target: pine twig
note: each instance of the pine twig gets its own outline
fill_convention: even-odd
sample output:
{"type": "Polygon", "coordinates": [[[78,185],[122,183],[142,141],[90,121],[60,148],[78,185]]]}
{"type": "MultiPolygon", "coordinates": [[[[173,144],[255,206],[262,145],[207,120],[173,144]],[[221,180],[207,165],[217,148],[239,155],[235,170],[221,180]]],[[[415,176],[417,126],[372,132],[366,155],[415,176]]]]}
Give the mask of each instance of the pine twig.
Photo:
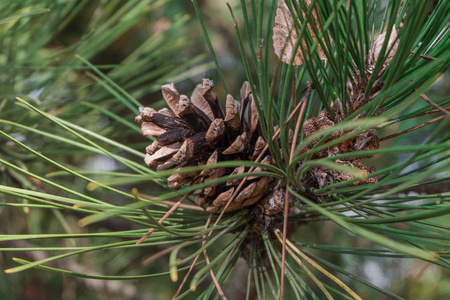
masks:
{"type": "MultiPolygon", "coordinates": [[[[286,252],[286,241],[288,217],[289,205],[289,187],[290,183],[288,179],[286,186],[286,197],[284,209],[283,234],[282,258],[281,267],[281,273],[280,296],[280,300],[282,300],[284,296],[284,280],[286,252]]],[[[293,159],[294,154],[301,123],[305,112],[306,105],[312,93],[314,86],[312,83],[308,82],[307,85],[308,85],[304,95],[299,103],[300,107],[300,111],[298,116],[293,138],[289,160],[289,164],[291,164],[293,159]]]]}
{"type": "Polygon", "coordinates": [[[330,273],[315,262],[301,251],[293,244],[288,240],[286,240],[285,236],[277,229],[276,228],[275,233],[279,240],[281,241],[281,239],[285,240],[286,241],[282,243],[289,245],[291,249],[303,258],[314,267],[321,272],[326,276],[335,282],[340,286],[355,299],[357,300],[361,300],[363,299],[359,296],[339,279],[330,273]]]}
{"type": "Polygon", "coordinates": [[[437,109],[442,112],[446,115],[450,115],[450,112],[449,112],[445,109],[440,106],[434,102],[424,94],[420,94],[420,97],[426,102],[437,109]]]}
{"type": "Polygon", "coordinates": [[[160,251],[151,256],[146,259],[140,263],[144,266],[146,266],[148,265],[157,259],[172,252],[175,248],[179,247],[188,243],[190,242],[186,241],[167,248],[160,251]]]}
{"type": "MultiPolygon", "coordinates": [[[[157,222],[160,224],[161,224],[178,208],[182,203],[184,201],[193,193],[191,192],[190,192],[184,196],[167,211],[165,215],[157,222]]],[[[147,233],[136,242],[136,245],[138,245],[145,241],[155,230],[155,228],[151,228],[147,233]]]]}
{"type": "Polygon", "coordinates": [[[443,115],[445,116],[441,116],[428,121],[421,124],[394,134],[380,138],[380,142],[383,141],[400,136],[404,134],[408,133],[426,126],[432,124],[445,118],[448,115],[443,115]]]}
{"type": "MultiPolygon", "coordinates": [[[[447,180],[442,182],[437,182],[429,184],[423,185],[416,185],[403,189],[400,193],[416,192],[417,193],[422,194],[426,194],[430,195],[435,194],[445,193],[449,191],[449,184],[450,184],[447,180]]],[[[380,188],[380,192],[382,191],[386,191],[394,188],[400,185],[402,183],[395,183],[397,184],[393,184],[385,185],[380,188]]]]}

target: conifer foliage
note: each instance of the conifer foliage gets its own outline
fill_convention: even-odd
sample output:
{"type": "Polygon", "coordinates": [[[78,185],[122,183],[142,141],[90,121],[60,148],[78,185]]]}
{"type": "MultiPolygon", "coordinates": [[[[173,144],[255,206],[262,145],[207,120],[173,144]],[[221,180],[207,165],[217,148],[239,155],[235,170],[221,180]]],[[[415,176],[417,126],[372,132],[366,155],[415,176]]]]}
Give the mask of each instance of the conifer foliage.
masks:
{"type": "MultiPolygon", "coordinates": [[[[196,0],[192,4],[214,63],[217,77],[205,78],[190,91],[177,82],[193,74],[185,70],[189,64],[179,65],[182,75],[176,75],[176,65],[162,78],[153,77],[151,92],[161,89],[154,102],[142,104],[138,99],[151,91],[135,76],[131,85],[124,80],[124,75],[139,71],[144,78],[148,69],[137,67],[151,61],[141,58],[166,44],[151,40],[107,75],[89,61],[90,55],[79,55],[67,61],[75,75],[80,63],[90,70],[89,77],[99,85],[88,92],[103,95],[87,106],[109,118],[108,127],[97,133],[99,118],[85,126],[78,121],[78,106],[67,103],[66,114],[51,109],[48,101],[34,101],[18,88],[15,107],[8,98],[1,103],[0,134],[6,142],[0,155],[2,207],[15,212],[22,208],[40,224],[50,215],[61,224],[62,231],[47,232],[42,228],[32,234],[10,231],[0,235],[4,251],[12,251],[18,255],[5,271],[8,275],[35,268],[39,271],[102,280],[138,280],[150,285],[156,280],[176,282],[176,286],[157,293],[159,298],[286,299],[338,299],[413,298],[407,286],[402,290],[374,284],[342,261],[351,257],[362,264],[372,259],[387,260],[409,259],[444,270],[449,268],[448,242],[450,238],[448,192],[450,100],[442,82],[450,64],[450,4],[446,0],[428,1],[401,0],[385,1],[283,0],[241,1],[234,6],[223,3],[222,9],[231,11],[229,29],[235,33],[234,43],[241,56],[241,67],[247,77],[239,91],[230,91],[210,37],[210,29],[196,0]],[[121,166],[111,171],[82,169],[91,158],[105,157],[121,166]],[[78,257],[97,262],[80,269],[78,257]],[[144,142],[137,144],[121,137],[120,132],[144,142]],[[24,118],[11,117],[4,112],[24,112],[24,118]],[[37,250],[43,255],[22,255],[37,250]],[[217,84],[227,93],[221,96],[217,84]],[[236,288],[244,281],[245,289],[236,288]]],[[[104,12],[118,10],[126,21],[140,11],[126,4],[121,8],[106,5],[104,12]]],[[[19,31],[20,23],[10,21],[34,15],[24,11],[11,18],[0,19],[0,23],[19,31]]],[[[44,80],[45,96],[62,91],[44,80]]],[[[136,1],[143,7],[161,5],[160,1],[136,1]]],[[[164,64],[155,74],[163,74],[167,68],[164,64]]],[[[436,289],[436,300],[446,296],[436,289]]],[[[90,45],[79,43],[81,53],[90,45]]]]}

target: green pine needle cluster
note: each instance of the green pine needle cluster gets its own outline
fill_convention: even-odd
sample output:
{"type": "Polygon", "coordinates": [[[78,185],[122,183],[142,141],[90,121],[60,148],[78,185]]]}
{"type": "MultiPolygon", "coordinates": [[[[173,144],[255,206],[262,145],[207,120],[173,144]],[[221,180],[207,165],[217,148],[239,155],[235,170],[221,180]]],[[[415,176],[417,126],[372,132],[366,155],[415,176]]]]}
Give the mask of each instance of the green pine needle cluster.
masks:
{"type": "MultiPolygon", "coordinates": [[[[448,280],[450,228],[448,217],[450,213],[448,184],[450,177],[450,97],[444,83],[450,63],[450,4],[446,0],[428,1],[401,0],[385,1],[313,0],[309,6],[303,1],[286,1],[299,39],[294,48],[303,52],[305,63],[298,66],[282,63],[273,53],[272,38],[277,1],[237,1],[232,5],[221,4],[221,9],[230,11],[228,28],[235,33],[234,44],[241,55],[241,68],[260,102],[258,108],[262,133],[277,164],[256,175],[276,177],[295,200],[289,215],[287,241],[282,231],[261,232],[265,252],[250,248],[247,262],[242,258],[243,244],[251,228],[246,227],[246,209],[220,215],[210,214],[198,207],[190,197],[180,205],[176,202],[203,187],[256,174],[248,173],[219,178],[175,191],[167,188],[167,177],[176,172],[191,172],[193,168],[156,172],[143,164],[146,143],[133,119],[140,106],[147,106],[150,97],[153,107],[165,107],[158,90],[162,84],[187,80],[216,66],[216,85],[223,85],[224,92],[237,95],[238,91],[229,90],[209,35],[208,24],[196,0],[186,6],[197,16],[196,30],[202,30],[212,62],[204,62],[205,55],[188,56],[189,38],[185,30],[191,20],[187,14],[167,17],[155,13],[177,2],[162,0],[130,1],[59,1],[27,0],[0,2],[0,204],[0,249],[9,260],[1,259],[6,279],[35,270],[39,274],[69,275],[77,279],[118,280],[125,286],[129,280],[143,289],[135,292],[165,298],[205,299],[232,298],[233,286],[246,281],[240,297],[266,299],[357,299],[411,298],[408,290],[373,284],[352,262],[413,261],[440,269],[442,280],[448,280]],[[398,47],[392,60],[388,61],[388,38],[385,42],[364,90],[367,98],[373,85],[382,80],[382,87],[373,100],[352,112],[333,127],[318,131],[306,138],[300,131],[294,145],[290,143],[289,132],[325,110],[334,118],[333,105],[339,101],[346,108],[350,100],[349,85],[355,73],[365,74],[367,59],[375,37],[385,30],[390,33],[393,28],[398,30],[398,47]],[[317,159],[310,158],[315,154],[366,131],[376,132],[381,138],[380,149],[348,153],[317,159]],[[107,50],[139,25],[161,28],[132,46],[120,61],[103,65],[101,58],[107,50]],[[311,200],[302,183],[309,170],[318,166],[352,173],[354,180],[335,182],[307,192],[324,201],[311,200]],[[338,159],[374,155],[368,162],[378,168],[368,176],[379,179],[376,183],[354,186],[348,184],[368,177],[334,162],[338,159]],[[315,88],[301,115],[294,111],[308,82],[312,82],[315,88]],[[322,22],[319,27],[312,21],[311,9],[316,6],[322,22]],[[82,16],[82,33],[72,33],[69,29],[82,16]],[[327,140],[336,131],[351,132],[338,140],[327,140]],[[274,124],[280,127],[279,140],[274,139],[274,124]],[[319,140],[309,152],[302,152],[313,140],[319,140]],[[135,243],[150,230],[155,231],[139,244],[135,243]],[[327,60],[320,59],[318,45],[322,48],[327,60]]],[[[213,167],[263,166],[257,162],[227,161],[213,167]]],[[[436,299],[444,299],[446,290],[435,289],[436,299]]],[[[0,292],[7,289],[0,283],[0,292]]]]}

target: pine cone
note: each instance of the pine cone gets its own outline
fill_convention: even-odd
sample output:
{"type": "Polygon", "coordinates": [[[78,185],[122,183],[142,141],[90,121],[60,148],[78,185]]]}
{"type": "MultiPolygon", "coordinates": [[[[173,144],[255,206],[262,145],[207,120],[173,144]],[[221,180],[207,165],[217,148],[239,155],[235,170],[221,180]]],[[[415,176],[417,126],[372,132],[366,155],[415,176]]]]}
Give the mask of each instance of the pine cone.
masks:
{"type": "MultiPolygon", "coordinates": [[[[363,78],[356,68],[353,76],[353,80],[349,87],[350,100],[347,106],[347,110],[349,114],[355,111],[367,103],[374,99],[381,89],[383,84],[382,76],[386,70],[396,51],[398,46],[397,35],[397,31],[393,29],[386,49],[385,60],[375,82],[367,99],[364,96],[367,83],[379,58],[381,49],[386,37],[386,32],[379,35],[375,40],[367,58],[363,78]]],[[[379,149],[379,138],[373,132],[365,132],[338,144],[331,148],[320,151],[312,155],[311,159],[316,159],[334,156],[338,154],[368,150],[379,149]]],[[[343,111],[342,104],[338,98],[332,105],[332,110],[335,115],[334,121],[325,109],[321,111],[318,118],[312,118],[305,121],[303,125],[303,131],[305,138],[309,136],[318,130],[330,128],[345,119],[345,115],[343,111]]],[[[322,166],[320,167],[315,167],[311,169],[303,184],[309,187],[320,188],[336,182],[351,180],[355,177],[351,174],[334,170],[322,166]]],[[[355,168],[359,169],[365,176],[375,172],[375,168],[373,166],[369,168],[359,159],[368,158],[372,156],[358,157],[354,157],[342,160],[335,160],[335,162],[355,168]]],[[[348,184],[351,186],[374,183],[378,182],[376,176],[358,181],[348,184]]],[[[343,136],[349,132],[335,131],[326,142],[329,142],[343,136]]],[[[301,152],[304,153],[312,149],[320,139],[316,139],[301,152]]]]}
{"type": "MultiPolygon", "coordinates": [[[[142,131],[145,136],[157,137],[155,141],[147,147],[145,161],[149,167],[157,166],[157,170],[176,169],[184,167],[202,165],[213,165],[220,161],[250,160],[254,161],[265,147],[266,143],[260,132],[258,110],[248,82],[244,82],[240,95],[240,101],[236,101],[231,95],[227,95],[225,114],[220,105],[211,80],[203,78],[203,83],[198,85],[189,99],[186,95],[180,95],[173,84],[162,85],[162,94],[170,109],[155,110],[147,107],[139,109],[140,114],[136,117],[136,121],[142,123],[142,131]]],[[[264,198],[270,197],[279,180],[266,176],[250,176],[241,190],[226,211],[234,211],[254,204],[264,198]]],[[[208,212],[216,213],[222,210],[241,181],[242,180],[229,180],[225,183],[211,185],[202,189],[195,197],[196,205],[205,206],[208,212]]],[[[193,185],[203,182],[207,182],[220,177],[247,172],[248,168],[241,166],[234,168],[208,168],[198,171],[180,174],[176,173],[168,178],[168,186],[177,190],[187,183],[193,185]]],[[[267,154],[260,163],[274,164],[273,158],[267,154]]]]}
{"type": "MultiPolygon", "coordinates": [[[[340,154],[368,150],[379,149],[379,140],[378,136],[371,132],[365,132],[346,140],[330,148],[314,153],[310,159],[317,159],[334,156],[340,154]]],[[[320,166],[311,169],[303,184],[309,187],[320,188],[336,182],[351,180],[355,177],[351,174],[335,170],[320,166]]],[[[303,125],[303,132],[305,139],[317,131],[333,127],[336,123],[342,113],[339,100],[337,100],[332,107],[333,112],[336,116],[336,121],[333,121],[328,113],[325,109],[320,113],[318,118],[312,118],[305,121],[303,125]]],[[[371,155],[367,155],[358,158],[354,157],[339,160],[338,158],[334,162],[349,166],[360,170],[364,175],[368,175],[376,171],[373,166],[369,169],[360,159],[373,157],[371,155]]],[[[377,183],[377,177],[366,178],[349,184],[351,186],[355,186],[364,184],[377,183]]],[[[326,143],[346,135],[350,132],[336,131],[323,143],[326,143]]],[[[318,142],[321,138],[317,138],[301,151],[304,153],[309,152],[318,142]]]]}
{"type": "Polygon", "coordinates": [[[386,38],[386,31],[376,37],[366,59],[364,74],[362,74],[355,68],[353,75],[352,73],[353,80],[348,86],[350,98],[350,104],[347,108],[348,112],[352,113],[367,103],[373,100],[379,93],[383,85],[382,76],[385,72],[397,50],[398,46],[397,34],[397,30],[393,28],[388,41],[386,52],[384,53],[385,59],[377,75],[377,77],[366,100],[365,95],[367,83],[373,72],[377,61],[379,58],[382,47],[386,38]]]}

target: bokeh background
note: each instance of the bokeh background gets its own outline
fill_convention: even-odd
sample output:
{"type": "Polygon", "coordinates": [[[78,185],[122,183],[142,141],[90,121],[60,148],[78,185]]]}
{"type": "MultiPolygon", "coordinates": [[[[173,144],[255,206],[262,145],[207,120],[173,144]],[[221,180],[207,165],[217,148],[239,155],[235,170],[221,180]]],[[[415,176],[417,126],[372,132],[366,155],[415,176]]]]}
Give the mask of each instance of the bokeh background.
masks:
{"type": "MultiPolygon", "coordinates": [[[[14,97],[22,97],[39,105],[44,110],[127,145],[144,149],[146,141],[137,131],[122,124],[97,107],[113,112],[124,118],[133,119],[134,115],[122,107],[116,105],[108,91],[95,79],[99,77],[73,55],[78,54],[95,65],[116,83],[145,105],[160,108],[164,105],[159,89],[163,83],[176,82],[179,92],[188,94],[201,79],[206,77],[215,80],[220,99],[225,99],[225,94],[214,70],[208,49],[191,1],[170,0],[156,1],[23,1],[3,0],[0,6],[0,119],[20,121],[29,126],[38,121],[35,117],[27,116],[14,102],[14,97]],[[147,2],[144,9],[136,9],[140,2],[147,2]]],[[[178,285],[167,277],[134,281],[105,281],[68,277],[38,270],[30,270],[25,272],[7,275],[0,271],[0,298],[32,300],[45,299],[169,299],[178,285]]],[[[322,251],[322,258],[341,266],[348,271],[407,299],[450,299],[450,272],[431,264],[413,259],[381,258],[329,253],[325,256],[322,251]]],[[[0,206],[0,234],[24,234],[48,232],[96,232],[134,229],[131,224],[115,219],[104,221],[85,228],[78,226],[80,215],[70,212],[33,209],[32,213],[24,208],[0,206]]],[[[245,76],[229,10],[224,1],[198,0],[199,5],[229,89],[237,97],[245,76]]],[[[160,249],[119,249],[104,255],[98,252],[62,261],[64,267],[81,273],[102,274],[130,274],[146,270],[145,261],[160,249]]],[[[11,132],[32,147],[74,166],[85,169],[111,171],[119,168],[115,162],[100,155],[88,157],[65,146],[60,147],[31,134],[1,124],[3,130],[11,132]]],[[[293,231],[292,238],[301,241],[317,241],[323,244],[343,244],[356,247],[378,247],[368,242],[343,234],[333,222],[299,224],[293,231]]],[[[56,171],[0,138],[0,156],[8,161],[21,162],[25,168],[41,169],[44,174],[56,171]]],[[[225,289],[236,299],[245,294],[246,262],[242,260],[225,289]]],[[[32,260],[44,258],[47,253],[38,250],[26,252],[1,251],[0,266],[2,270],[16,266],[12,259],[17,256],[32,260]]],[[[40,185],[27,178],[23,178],[12,170],[0,165],[1,184],[15,186],[40,185]]],[[[448,74],[444,74],[427,93],[429,97],[449,95],[448,74]]],[[[350,286],[365,299],[383,299],[385,298],[355,283],[350,286]]],[[[168,256],[158,259],[147,272],[166,271],[168,262],[168,256]]],[[[33,247],[32,241],[0,242],[0,248],[16,247],[33,247]]],[[[55,179],[82,191],[90,188],[83,182],[67,182],[63,176],[55,179]]],[[[411,134],[395,142],[405,145],[413,143],[411,134]]],[[[442,217],[432,221],[450,227],[450,218],[442,217]]],[[[239,16],[239,1],[228,0],[239,16]]],[[[389,164],[404,158],[391,156],[393,161],[385,160],[376,164],[389,164]]],[[[56,242],[69,247],[74,241],[64,240],[56,242]]],[[[115,196],[109,200],[119,204],[121,199],[115,196]]],[[[403,124],[400,131],[414,124],[403,124]]],[[[6,202],[5,195],[0,195],[0,202],[6,202]]],[[[421,133],[426,134],[430,129],[425,128],[421,133]]],[[[79,246],[87,241],[77,240],[79,246]]],[[[155,185],[155,193],[161,193],[155,185]]]]}

